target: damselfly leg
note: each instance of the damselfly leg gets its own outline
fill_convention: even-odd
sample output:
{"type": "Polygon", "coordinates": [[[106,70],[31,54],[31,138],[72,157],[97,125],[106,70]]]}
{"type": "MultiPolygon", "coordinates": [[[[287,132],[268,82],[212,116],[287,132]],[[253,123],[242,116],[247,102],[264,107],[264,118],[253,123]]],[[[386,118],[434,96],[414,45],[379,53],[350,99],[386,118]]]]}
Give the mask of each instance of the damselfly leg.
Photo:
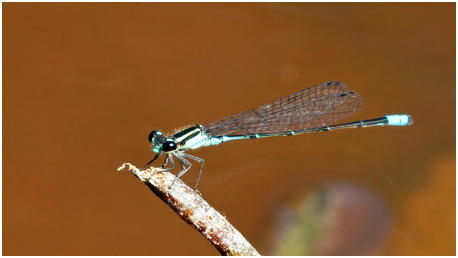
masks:
{"type": "Polygon", "coordinates": [[[139,170],[144,170],[147,166],[153,162],[159,157],[161,153],[157,153],[154,158],[150,161],[144,166],[139,170]]]}
{"type": "Polygon", "coordinates": [[[203,170],[204,164],[204,160],[200,158],[184,153],[182,153],[183,156],[193,159],[201,163],[202,164],[200,170],[197,180],[196,184],[194,188],[196,191],[197,189],[197,187],[199,183],[201,175],[203,170]]]}
{"type": "Polygon", "coordinates": [[[174,161],[172,154],[167,154],[166,158],[163,165],[160,167],[165,170],[174,169],[175,166],[174,161]],[[172,165],[168,168],[164,169],[167,165],[169,160],[170,160],[170,165],[172,165]]]}

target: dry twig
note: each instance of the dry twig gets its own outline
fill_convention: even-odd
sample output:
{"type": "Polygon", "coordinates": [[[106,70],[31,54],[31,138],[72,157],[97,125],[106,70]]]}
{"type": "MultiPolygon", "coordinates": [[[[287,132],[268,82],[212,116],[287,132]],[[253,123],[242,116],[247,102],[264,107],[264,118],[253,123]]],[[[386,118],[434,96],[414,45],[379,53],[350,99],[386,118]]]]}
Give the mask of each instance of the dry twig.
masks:
{"type": "Polygon", "coordinates": [[[178,216],[200,232],[203,236],[213,244],[222,255],[236,255],[251,256],[260,255],[254,248],[225,218],[205,201],[201,196],[179,179],[175,181],[174,185],[170,188],[171,184],[175,178],[173,174],[153,168],[144,170],[140,170],[129,163],[124,163],[117,171],[124,170],[127,166],[129,171],[142,181],[160,198],[176,212],[178,216]]]}

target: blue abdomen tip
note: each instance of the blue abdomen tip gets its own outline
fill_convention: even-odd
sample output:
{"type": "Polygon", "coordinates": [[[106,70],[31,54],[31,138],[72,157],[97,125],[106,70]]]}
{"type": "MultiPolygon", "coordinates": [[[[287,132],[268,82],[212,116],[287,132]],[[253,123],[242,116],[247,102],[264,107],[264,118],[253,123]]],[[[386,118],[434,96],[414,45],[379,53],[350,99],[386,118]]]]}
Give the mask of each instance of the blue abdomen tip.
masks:
{"type": "Polygon", "coordinates": [[[404,126],[412,124],[413,122],[412,118],[408,115],[388,115],[386,117],[388,121],[388,125],[395,126],[404,126]]]}

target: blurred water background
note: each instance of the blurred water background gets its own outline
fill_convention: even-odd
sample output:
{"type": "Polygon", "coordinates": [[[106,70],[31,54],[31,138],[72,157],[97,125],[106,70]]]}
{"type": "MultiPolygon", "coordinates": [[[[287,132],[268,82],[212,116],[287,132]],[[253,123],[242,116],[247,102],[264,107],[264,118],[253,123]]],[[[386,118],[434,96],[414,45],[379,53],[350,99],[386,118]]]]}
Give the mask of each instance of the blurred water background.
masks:
{"type": "MultiPolygon", "coordinates": [[[[132,175],[115,171],[126,160],[141,167],[153,157],[146,138],[153,128],[165,132],[197,123],[206,124],[231,114],[245,110],[325,81],[338,80],[346,83],[365,98],[366,104],[363,110],[345,122],[401,113],[411,114],[415,123],[409,127],[356,129],[296,136],[232,142],[191,152],[207,161],[198,190],[263,254],[293,255],[455,255],[456,240],[455,76],[455,3],[3,3],[3,255],[218,255],[217,251],[198,233],[181,220],[132,175]]],[[[182,178],[193,186],[198,171],[195,167],[182,178]]]]}

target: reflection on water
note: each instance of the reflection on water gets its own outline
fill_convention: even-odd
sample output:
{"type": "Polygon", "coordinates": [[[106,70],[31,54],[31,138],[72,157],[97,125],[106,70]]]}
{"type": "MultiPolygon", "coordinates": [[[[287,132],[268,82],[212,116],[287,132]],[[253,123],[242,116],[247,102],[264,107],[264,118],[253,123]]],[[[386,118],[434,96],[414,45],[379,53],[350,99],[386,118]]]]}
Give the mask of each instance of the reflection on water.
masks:
{"type": "Polygon", "coordinates": [[[286,198],[284,206],[278,212],[271,253],[274,255],[372,255],[377,253],[381,246],[385,243],[392,225],[391,212],[383,200],[370,191],[357,185],[344,182],[337,182],[322,186],[311,192],[305,193],[299,189],[286,198]]]}

